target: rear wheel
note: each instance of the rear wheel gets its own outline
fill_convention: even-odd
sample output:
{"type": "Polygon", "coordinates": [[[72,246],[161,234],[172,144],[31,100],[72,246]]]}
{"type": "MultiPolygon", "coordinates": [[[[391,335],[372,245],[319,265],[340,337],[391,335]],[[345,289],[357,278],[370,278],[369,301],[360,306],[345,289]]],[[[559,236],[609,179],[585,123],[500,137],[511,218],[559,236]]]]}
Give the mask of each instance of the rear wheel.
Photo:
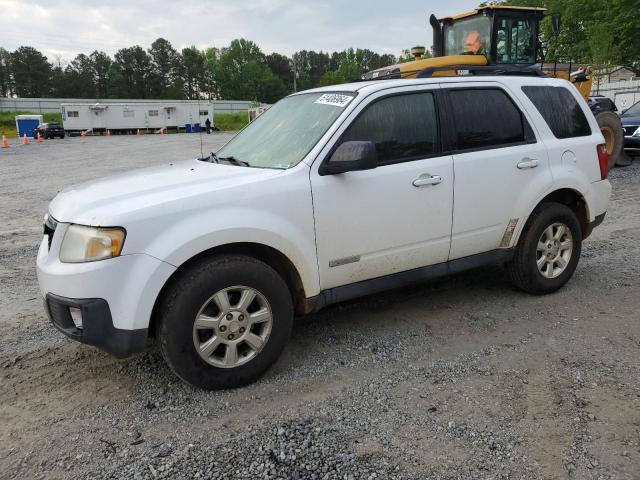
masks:
{"type": "Polygon", "coordinates": [[[597,113],[596,119],[603,135],[605,139],[606,149],[610,156],[609,163],[609,169],[613,168],[620,157],[623,148],[624,136],[621,123],[619,117],[615,113],[607,111],[597,113]]]}
{"type": "Polygon", "coordinates": [[[184,381],[195,386],[207,389],[233,388],[245,385],[256,380],[277,360],[289,338],[293,321],[293,308],[291,295],[285,282],[272,267],[252,258],[243,256],[221,256],[207,258],[184,272],[168,291],[158,308],[159,322],[158,336],[162,353],[168,365],[184,381]]]}
{"type": "Polygon", "coordinates": [[[524,228],[514,254],[514,258],[506,265],[508,274],[514,284],[521,290],[534,294],[544,294],[554,292],[566,284],[573,274],[577,266],[581,252],[582,232],[577,216],[572,210],[563,204],[553,203],[548,203],[540,206],[538,210],[533,213],[524,228]]]}

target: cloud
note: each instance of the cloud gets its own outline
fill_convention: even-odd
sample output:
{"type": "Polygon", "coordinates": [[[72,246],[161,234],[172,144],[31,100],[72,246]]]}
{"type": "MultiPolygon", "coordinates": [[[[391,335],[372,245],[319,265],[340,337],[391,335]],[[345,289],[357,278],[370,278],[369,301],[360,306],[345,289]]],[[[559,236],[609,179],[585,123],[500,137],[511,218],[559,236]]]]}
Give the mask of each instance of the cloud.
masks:
{"type": "Polygon", "coordinates": [[[138,44],[147,49],[157,37],[166,37],[177,49],[192,45],[224,47],[234,38],[244,37],[253,40],[267,53],[274,51],[289,55],[301,49],[332,51],[352,47],[368,48],[380,52],[398,54],[403,49],[419,44],[430,46],[432,34],[427,24],[428,14],[444,15],[472,9],[479,2],[470,0],[448,0],[445,12],[440,2],[433,0],[409,0],[394,2],[378,0],[343,2],[336,0],[311,0],[303,2],[295,0],[220,0],[213,2],[198,0],[169,1],[155,0],[126,1],[70,0],[44,1],[0,0],[0,46],[12,51],[22,45],[30,45],[40,50],[51,59],[61,57],[68,61],[78,53],[89,53],[95,50],[103,50],[112,55],[120,48],[138,44]]]}

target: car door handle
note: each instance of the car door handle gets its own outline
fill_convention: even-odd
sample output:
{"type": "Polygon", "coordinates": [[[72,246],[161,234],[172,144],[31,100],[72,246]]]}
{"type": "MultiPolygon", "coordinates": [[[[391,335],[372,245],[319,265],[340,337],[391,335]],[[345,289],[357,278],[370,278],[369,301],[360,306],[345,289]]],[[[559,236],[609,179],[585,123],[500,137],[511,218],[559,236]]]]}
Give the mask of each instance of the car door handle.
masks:
{"type": "Polygon", "coordinates": [[[539,161],[537,159],[533,159],[526,157],[524,158],[517,164],[517,168],[520,169],[528,169],[537,167],[539,165],[539,161]]]}
{"type": "Polygon", "coordinates": [[[440,184],[443,180],[441,176],[437,175],[424,174],[419,177],[413,181],[413,186],[417,187],[421,187],[435,185],[440,184]]]}

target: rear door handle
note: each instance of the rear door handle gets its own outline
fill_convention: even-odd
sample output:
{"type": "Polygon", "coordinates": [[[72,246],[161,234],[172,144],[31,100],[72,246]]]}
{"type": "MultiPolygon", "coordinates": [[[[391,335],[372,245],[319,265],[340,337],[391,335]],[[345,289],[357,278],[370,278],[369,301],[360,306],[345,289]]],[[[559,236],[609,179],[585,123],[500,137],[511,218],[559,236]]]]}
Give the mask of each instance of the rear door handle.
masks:
{"type": "Polygon", "coordinates": [[[443,180],[441,176],[437,175],[424,174],[419,177],[413,181],[413,186],[418,187],[430,186],[440,184],[443,180]]]}
{"type": "Polygon", "coordinates": [[[539,165],[539,161],[537,159],[533,159],[526,157],[524,158],[517,164],[517,168],[520,169],[529,169],[537,167],[539,165]]]}

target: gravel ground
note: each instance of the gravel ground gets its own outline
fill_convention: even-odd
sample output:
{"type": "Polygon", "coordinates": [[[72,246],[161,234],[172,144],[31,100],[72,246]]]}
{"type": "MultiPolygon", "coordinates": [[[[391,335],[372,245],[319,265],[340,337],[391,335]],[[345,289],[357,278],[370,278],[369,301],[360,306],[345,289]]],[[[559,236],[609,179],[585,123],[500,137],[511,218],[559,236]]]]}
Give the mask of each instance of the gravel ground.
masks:
{"type": "MultiPolygon", "coordinates": [[[[198,155],[201,147],[196,135],[59,139],[0,153],[0,478],[163,478],[468,479],[639,479],[640,463],[640,163],[612,172],[613,200],[605,222],[584,245],[582,260],[572,281],[558,293],[540,298],[513,291],[499,267],[481,269],[412,288],[338,305],[297,321],[286,353],[260,382],[234,391],[204,392],[185,386],[169,372],[156,349],[124,361],[64,338],[48,324],[42,309],[34,268],[46,204],[63,186],[115,172],[198,155]]],[[[204,152],[215,149],[231,137],[227,134],[204,136],[204,152]]]]}

